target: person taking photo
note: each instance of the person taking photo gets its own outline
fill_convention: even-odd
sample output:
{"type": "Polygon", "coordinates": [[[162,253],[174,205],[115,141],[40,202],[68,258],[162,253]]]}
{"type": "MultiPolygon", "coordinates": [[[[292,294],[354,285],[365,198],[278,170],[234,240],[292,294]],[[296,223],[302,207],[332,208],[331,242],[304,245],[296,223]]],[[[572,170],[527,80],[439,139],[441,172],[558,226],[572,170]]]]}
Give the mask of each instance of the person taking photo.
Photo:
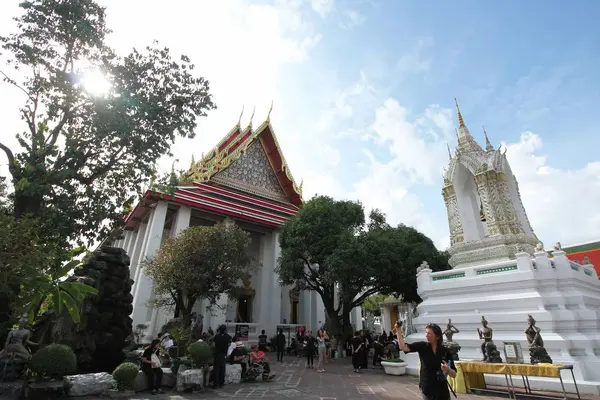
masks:
{"type": "Polygon", "coordinates": [[[423,396],[423,400],[449,400],[451,389],[447,380],[447,375],[453,378],[456,378],[456,370],[451,353],[442,344],[443,340],[442,331],[438,324],[428,324],[425,328],[425,341],[421,341],[408,344],[404,341],[402,330],[402,324],[399,320],[396,325],[395,331],[399,348],[406,353],[416,352],[419,356],[420,362],[420,368],[419,387],[423,396]]]}

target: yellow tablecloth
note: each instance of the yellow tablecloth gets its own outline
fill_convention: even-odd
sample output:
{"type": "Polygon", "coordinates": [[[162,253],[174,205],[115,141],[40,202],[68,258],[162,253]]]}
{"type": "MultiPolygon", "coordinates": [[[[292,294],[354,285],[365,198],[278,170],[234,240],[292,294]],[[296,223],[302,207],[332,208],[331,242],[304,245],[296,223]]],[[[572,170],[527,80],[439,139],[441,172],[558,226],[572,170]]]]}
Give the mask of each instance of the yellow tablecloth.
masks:
{"type": "Polygon", "coordinates": [[[517,375],[558,378],[560,377],[560,368],[564,364],[517,364],[489,363],[478,361],[457,361],[455,364],[457,368],[457,376],[455,379],[449,378],[448,381],[456,393],[468,393],[475,388],[485,388],[484,374],[517,375]]]}

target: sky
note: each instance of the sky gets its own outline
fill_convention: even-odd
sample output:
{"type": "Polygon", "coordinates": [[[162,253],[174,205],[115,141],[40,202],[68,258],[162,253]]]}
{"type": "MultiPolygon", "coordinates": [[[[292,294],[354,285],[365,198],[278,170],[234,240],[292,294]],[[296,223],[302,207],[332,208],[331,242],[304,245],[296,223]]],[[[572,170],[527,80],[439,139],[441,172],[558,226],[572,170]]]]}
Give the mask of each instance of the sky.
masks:
{"type": "MultiPolygon", "coordinates": [[[[537,236],[549,247],[559,240],[563,246],[600,239],[600,123],[596,113],[600,112],[600,29],[597,24],[600,1],[580,0],[576,2],[444,0],[419,1],[381,0],[231,0],[209,1],[175,0],[99,0],[107,9],[108,26],[113,30],[108,42],[125,56],[133,47],[142,48],[156,39],[177,54],[187,54],[196,65],[196,71],[209,80],[218,109],[199,121],[195,140],[179,140],[172,149],[182,169],[213,147],[236,123],[244,106],[243,127],[255,106],[254,127],[264,121],[272,101],[271,123],[296,181],[303,181],[305,200],[317,194],[361,201],[366,207],[383,209],[392,224],[404,223],[425,232],[441,249],[449,245],[448,221],[441,192],[443,168],[448,166],[447,143],[454,149],[457,121],[453,98],[457,98],[466,123],[474,137],[483,144],[482,125],[495,146],[502,144],[519,184],[524,205],[537,236]]],[[[14,134],[24,129],[18,117],[18,94],[3,84],[0,88],[1,141],[15,147],[14,134]]],[[[18,13],[18,0],[5,0],[0,3],[0,34],[15,30],[10,18],[18,13]]],[[[162,159],[160,164],[166,172],[173,160],[162,159]]],[[[6,158],[0,154],[0,164],[6,166],[6,158]]]]}

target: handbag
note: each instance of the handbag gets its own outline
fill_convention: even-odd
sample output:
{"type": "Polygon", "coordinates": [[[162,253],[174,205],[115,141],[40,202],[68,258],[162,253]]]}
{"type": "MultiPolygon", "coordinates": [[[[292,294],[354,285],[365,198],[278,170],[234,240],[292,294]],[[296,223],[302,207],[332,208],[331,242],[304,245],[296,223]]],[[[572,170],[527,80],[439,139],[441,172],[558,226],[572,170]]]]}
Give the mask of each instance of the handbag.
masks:
{"type": "Polygon", "coordinates": [[[153,353],[151,357],[151,360],[153,364],[153,368],[161,368],[162,364],[160,360],[160,359],[157,354],[153,353]]]}

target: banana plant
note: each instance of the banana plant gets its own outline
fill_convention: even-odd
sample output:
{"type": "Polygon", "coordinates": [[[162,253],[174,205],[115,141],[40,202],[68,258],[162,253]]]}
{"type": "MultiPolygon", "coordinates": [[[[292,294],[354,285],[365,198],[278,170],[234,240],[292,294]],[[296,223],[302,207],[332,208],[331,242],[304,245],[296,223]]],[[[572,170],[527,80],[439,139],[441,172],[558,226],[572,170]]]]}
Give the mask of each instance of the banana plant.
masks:
{"type": "Polygon", "coordinates": [[[46,277],[47,280],[41,284],[37,292],[26,305],[27,311],[30,323],[34,321],[43,305],[46,304],[49,310],[53,311],[58,315],[62,314],[63,309],[66,309],[74,323],[79,323],[81,319],[80,308],[86,296],[98,294],[98,290],[90,285],[78,282],[68,282],[66,280],[70,271],[80,265],[80,261],[73,260],[62,267],[55,272],[46,277]]]}

